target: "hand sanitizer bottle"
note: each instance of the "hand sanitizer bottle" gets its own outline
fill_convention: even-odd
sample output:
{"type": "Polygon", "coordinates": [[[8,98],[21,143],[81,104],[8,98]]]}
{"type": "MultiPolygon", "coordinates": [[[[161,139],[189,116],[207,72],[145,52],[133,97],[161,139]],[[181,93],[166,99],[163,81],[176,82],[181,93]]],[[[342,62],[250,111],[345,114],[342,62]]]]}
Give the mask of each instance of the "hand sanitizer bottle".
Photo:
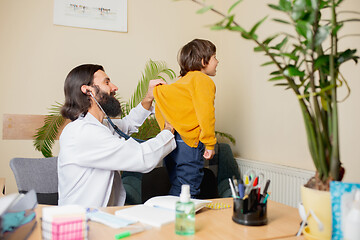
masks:
{"type": "Polygon", "coordinates": [[[181,200],[176,203],[176,211],[175,230],[176,234],[181,235],[193,235],[195,232],[195,207],[194,203],[190,200],[190,186],[188,185],[182,185],[181,193],[180,195],[180,199],[181,200]]]}

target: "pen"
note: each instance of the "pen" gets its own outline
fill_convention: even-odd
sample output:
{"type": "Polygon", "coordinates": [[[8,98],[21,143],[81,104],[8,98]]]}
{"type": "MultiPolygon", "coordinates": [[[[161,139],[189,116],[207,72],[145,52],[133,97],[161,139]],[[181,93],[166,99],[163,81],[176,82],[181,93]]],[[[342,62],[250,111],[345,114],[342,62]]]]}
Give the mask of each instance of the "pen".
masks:
{"type": "Polygon", "coordinates": [[[148,228],[145,227],[139,227],[139,228],[128,230],[115,235],[115,239],[121,239],[135,234],[138,233],[142,232],[148,228]]]}
{"type": "Polygon", "coordinates": [[[229,183],[231,191],[233,198],[237,198],[237,197],[234,187],[230,178],[228,179],[229,181],[229,183]]]}
{"type": "Polygon", "coordinates": [[[269,194],[267,193],[264,199],[263,203],[265,204],[266,203],[269,196],[269,194]]]}
{"type": "Polygon", "coordinates": [[[240,183],[238,185],[239,197],[242,198],[244,197],[245,193],[245,191],[244,184],[240,183]]]}
{"type": "Polygon", "coordinates": [[[253,185],[254,187],[257,186],[258,182],[258,178],[257,176],[254,180],[253,185]]]}
{"type": "Polygon", "coordinates": [[[245,176],[244,184],[247,185],[249,184],[249,177],[250,176],[246,175],[245,176]]]}
{"type": "Polygon", "coordinates": [[[233,175],[233,185],[235,190],[236,196],[239,196],[238,181],[237,180],[233,175]]]}
{"type": "Polygon", "coordinates": [[[264,196],[266,196],[268,188],[270,184],[270,179],[268,179],[264,188],[263,195],[264,196]]]}

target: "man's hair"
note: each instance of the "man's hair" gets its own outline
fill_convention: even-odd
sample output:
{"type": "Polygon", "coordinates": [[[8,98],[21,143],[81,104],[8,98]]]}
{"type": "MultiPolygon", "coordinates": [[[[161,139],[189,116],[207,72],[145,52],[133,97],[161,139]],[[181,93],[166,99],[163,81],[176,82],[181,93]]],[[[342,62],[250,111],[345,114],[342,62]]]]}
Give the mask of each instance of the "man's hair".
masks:
{"type": "Polygon", "coordinates": [[[178,57],[178,61],[181,69],[180,72],[180,76],[184,76],[190,71],[196,71],[196,70],[200,71],[203,68],[202,59],[205,66],[209,63],[210,59],[216,52],[216,46],[211,42],[207,40],[199,39],[195,39],[185,45],[180,51],[178,57]]]}
{"type": "Polygon", "coordinates": [[[89,64],[85,64],[76,67],[70,71],[65,80],[64,87],[65,98],[65,102],[61,110],[61,113],[64,118],[68,118],[73,121],[77,119],[81,114],[86,114],[91,105],[90,98],[88,95],[84,94],[81,90],[81,85],[93,85],[94,73],[100,70],[104,71],[104,68],[100,65],[89,64]]]}

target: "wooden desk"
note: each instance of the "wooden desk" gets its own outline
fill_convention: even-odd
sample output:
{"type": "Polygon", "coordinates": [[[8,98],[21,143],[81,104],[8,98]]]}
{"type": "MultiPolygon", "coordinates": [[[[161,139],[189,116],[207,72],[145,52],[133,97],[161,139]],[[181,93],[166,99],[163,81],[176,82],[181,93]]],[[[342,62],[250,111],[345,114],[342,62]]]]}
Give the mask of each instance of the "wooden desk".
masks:
{"type": "MultiPolygon", "coordinates": [[[[297,209],[280,203],[268,201],[268,224],[264,226],[243,226],[232,221],[232,207],[227,209],[215,210],[205,208],[199,211],[196,215],[196,235],[188,237],[176,235],[174,231],[174,223],[167,224],[160,228],[154,228],[127,238],[128,239],[159,239],[161,240],[176,239],[245,239],[249,240],[256,239],[277,239],[281,238],[290,239],[303,239],[294,237],[299,228],[301,220],[298,213],[297,209]]],[[[121,229],[114,229],[98,223],[89,221],[89,240],[106,239],[114,239],[115,234],[123,231],[127,228],[121,229]]],[[[36,228],[29,239],[32,240],[37,240],[41,239],[41,223],[40,219],[42,205],[37,208],[37,215],[38,223],[36,228]]],[[[221,199],[211,199],[214,203],[218,202],[233,205],[232,198],[225,198],[221,199]]],[[[110,207],[102,209],[107,212],[112,213],[123,207],[110,207]]]]}

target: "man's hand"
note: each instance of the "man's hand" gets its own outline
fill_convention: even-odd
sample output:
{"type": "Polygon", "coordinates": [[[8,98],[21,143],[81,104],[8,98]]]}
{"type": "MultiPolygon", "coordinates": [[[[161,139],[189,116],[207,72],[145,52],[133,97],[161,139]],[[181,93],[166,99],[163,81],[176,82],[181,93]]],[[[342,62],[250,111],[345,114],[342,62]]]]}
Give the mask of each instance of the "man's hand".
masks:
{"type": "Polygon", "coordinates": [[[155,80],[150,80],[147,94],[146,95],[142,101],[142,105],[145,109],[149,110],[152,104],[153,99],[154,101],[153,89],[158,85],[163,85],[168,84],[162,79],[153,79],[155,80]]]}
{"type": "Polygon", "coordinates": [[[211,150],[205,149],[205,151],[203,157],[207,160],[208,160],[212,159],[215,154],[215,150],[211,150]]]}

